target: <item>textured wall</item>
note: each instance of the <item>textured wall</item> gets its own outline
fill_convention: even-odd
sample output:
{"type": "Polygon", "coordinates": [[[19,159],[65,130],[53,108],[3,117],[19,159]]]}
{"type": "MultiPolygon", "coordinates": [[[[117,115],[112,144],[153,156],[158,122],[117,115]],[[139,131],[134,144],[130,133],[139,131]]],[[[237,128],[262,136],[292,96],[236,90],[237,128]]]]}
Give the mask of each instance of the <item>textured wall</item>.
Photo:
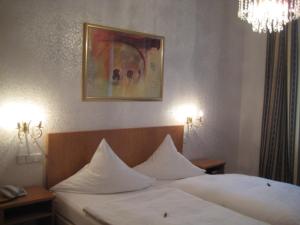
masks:
{"type": "MultiPolygon", "coordinates": [[[[177,124],[171,112],[173,108],[185,103],[193,103],[201,107],[205,113],[205,125],[187,139],[184,148],[185,155],[190,158],[203,157],[223,158],[227,161],[229,170],[234,172],[237,168],[240,115],[243,47],[243,24],[236,19],[236,1],[203,0],[77,0],[0,0],[0,25],[1,29],[0,42],[0,103],[15,101],[31,101],[44,108],[47,117],[45,132],[54,132],[80,130],[167,125],[177,124]],[[165,49],[164,94],[162,102],[81,102],[82,27],[84,22],[99,24],[161,35],[166,37],[165,49]]],[[[0,128],[0,183],[10,183],[26,185],[43,183],[43,164],[37,164],[20,166],[15,164],[15,131],[8,131],[0,128]]]]}
{"type": "Polygon", "coordinates": [[[202,1],[198,1],[198,20],[197,43],[198,61],[196,67],[197,74],[195,78],[196,82],[200,84],[199,92],[205,107],[205,111],[209,118],[206,122],[204,129],[200,130],[199,144],[201,153],[204,157],[219,158],[226,160],[226,164],[227,171],[232,172],[236,171],[237,163],[240,106],[241,99],[240,95],[241,91],[241,87],[243,52],[244,45],[243,38],[243,27],[246,25],[236,18],[237,8],[237,1],[211,1],[205,8],[202,1]],[[221,16],[222,21],[218,21],[218,16],[221,16]]]}
{"type": "Polygon", "coordinates": [[[259,163],[260,140],[261,136],[261,127],[263,107],[265,74],[266,42],[266,35],[253,33],[250,26],[245,26],[244,46],[244,52],[242,68],[242,83],[240,119],[239,145],[238,160],[238,172],[254,175],[258,175],[259,163]]]}

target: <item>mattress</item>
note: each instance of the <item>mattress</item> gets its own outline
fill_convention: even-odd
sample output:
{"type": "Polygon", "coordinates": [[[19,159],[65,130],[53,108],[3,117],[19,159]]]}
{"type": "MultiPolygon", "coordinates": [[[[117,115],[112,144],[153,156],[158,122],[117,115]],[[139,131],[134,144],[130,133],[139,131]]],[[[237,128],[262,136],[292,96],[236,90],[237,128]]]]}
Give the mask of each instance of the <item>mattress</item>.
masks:
{"type": "Polygon", "coordinates": [[[147,190],[157,190],[169,185],[170,181],[157,181],[154,185],[146,189],[138,191],[122,193],[114,194],[97,194],[99,195],[91,194],[83,194],[64,192],[56,192],[56,197],[54,203],[55,210],[56,214],[64,220],[66,224],[81,225],[106,225],[95,221],[94,219],[83,211],[83,207],[84,208],[89,205],[90,202],[101,202],[104,204],[109,201],[121,199],[125,197],[130,197],[147,190]]]}

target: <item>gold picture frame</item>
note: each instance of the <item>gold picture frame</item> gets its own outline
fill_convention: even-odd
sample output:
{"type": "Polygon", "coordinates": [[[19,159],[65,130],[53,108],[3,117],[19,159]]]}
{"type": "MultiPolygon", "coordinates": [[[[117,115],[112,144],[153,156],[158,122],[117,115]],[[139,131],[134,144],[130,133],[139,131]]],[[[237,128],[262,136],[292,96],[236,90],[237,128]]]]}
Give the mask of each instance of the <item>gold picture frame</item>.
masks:
{"type": "Polygon", "coordinates": [[[163,93],[164,43],[164,37],[150,34],[99,25],[84,23],[83,50],[82,97],[83,101],[115,100],[140,101],[162,101],[163,93]]]}

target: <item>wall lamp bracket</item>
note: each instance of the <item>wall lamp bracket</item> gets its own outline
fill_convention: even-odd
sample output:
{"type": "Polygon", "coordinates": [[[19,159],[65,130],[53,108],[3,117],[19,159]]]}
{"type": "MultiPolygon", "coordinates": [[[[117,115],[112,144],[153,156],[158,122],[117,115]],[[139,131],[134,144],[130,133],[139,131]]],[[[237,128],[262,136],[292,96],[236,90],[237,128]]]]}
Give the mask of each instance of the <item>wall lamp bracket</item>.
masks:
{"type": "Polygon", "coordinates": [[[24,139],[27,143],[28,141],[28,136],[29,136],[35,141],[40,138],[42,137],[43,133],[42,128],[43,130],[42,121],[39,122],[38,125],[31,127],[31,121],[28,122],[18,122],[17,125],[18,133],[18,137],[20,141],[20,143],[23,143],[24,139]]]}

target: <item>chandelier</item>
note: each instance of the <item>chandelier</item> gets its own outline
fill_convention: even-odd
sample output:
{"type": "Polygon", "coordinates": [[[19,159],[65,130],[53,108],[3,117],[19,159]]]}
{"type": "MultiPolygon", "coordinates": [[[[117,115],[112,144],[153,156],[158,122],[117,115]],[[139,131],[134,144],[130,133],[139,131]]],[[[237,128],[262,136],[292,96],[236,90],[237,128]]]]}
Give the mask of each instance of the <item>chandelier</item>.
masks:
{"type": "Polygon", "coordinates": [[[300,0],[239,0],[239,4],[238,17],[252,25],[253,32],[276,32],[283,30],[284,25],[293,20],[298,18],[300,15],[300,0]]]}

